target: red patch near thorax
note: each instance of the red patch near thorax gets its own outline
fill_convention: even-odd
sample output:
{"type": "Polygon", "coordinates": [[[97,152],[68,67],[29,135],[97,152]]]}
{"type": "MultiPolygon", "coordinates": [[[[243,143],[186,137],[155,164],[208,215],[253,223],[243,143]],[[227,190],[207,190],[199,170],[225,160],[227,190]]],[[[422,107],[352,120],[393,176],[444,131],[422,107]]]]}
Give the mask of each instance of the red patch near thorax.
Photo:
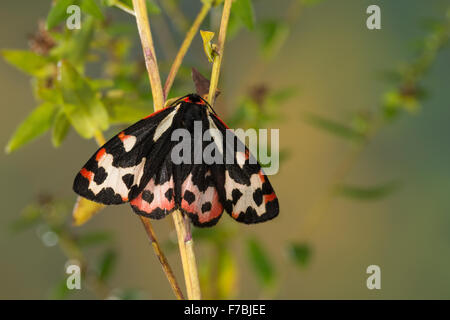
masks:
{"type": "Polygon", "coordinates": [[[167,108],[169,107],[166,107],[161,109],[157,111],[156,111],[149,115],[143,118],[144,119],[150,118],[151,117],[161,112],[167,108]]]}

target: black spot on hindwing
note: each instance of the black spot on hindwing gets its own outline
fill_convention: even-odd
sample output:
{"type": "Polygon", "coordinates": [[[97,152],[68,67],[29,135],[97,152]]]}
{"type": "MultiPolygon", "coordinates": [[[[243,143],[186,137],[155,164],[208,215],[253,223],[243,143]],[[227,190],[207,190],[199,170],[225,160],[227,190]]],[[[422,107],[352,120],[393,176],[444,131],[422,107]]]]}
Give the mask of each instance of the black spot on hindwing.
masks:
{"type": "Polygon", "coordinates": [[[210,211],[212,209],[212,205],[211,202],[205,202],[202,206],[201,211],[202,209],[202,213],[204,213],[210,211]]]}
{"type": "Polygon", "coordinates": [[[152,202],[154,198],[154,194],[151,192],[147,190],[144,190],[142,194],[142,199],[147,202],[150,203],[152,202]]]}
{"type": "Polygon", "coordinates": [[[188,190],[186,190],[184,194],[184,200],[185,200],[189,203],[187,204],[192,204],[195,200],[195,194],[188,190]]]}
{"type": "Polygon", "coordinates": [[[171,201],[173,197],[173,189],[168,189],[165,194],[165,196],[167,199],[167,200],[171,201]]]}

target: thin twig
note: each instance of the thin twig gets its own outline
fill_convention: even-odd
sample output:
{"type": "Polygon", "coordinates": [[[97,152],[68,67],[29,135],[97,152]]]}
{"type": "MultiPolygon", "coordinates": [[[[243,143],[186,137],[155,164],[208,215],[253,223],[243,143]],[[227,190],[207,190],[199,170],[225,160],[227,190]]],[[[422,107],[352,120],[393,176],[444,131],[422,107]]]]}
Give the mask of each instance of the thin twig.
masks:
{"type": "Polygon", "coordinates": [[[203,5],[200,11],[194,21],[191,27],[187,33],[185,38],[179,50],[173,63],[168,76],[165,83],[164,88],[164,98],[166,99],[174,81],[176,75],[187,52],[190,46],[195,35],[197,34],[201,24],[207,15],[211,7],[211,1],[206,1],[203,5]]]}
{"type": "Polygon", "coordinates": [[[158,242],[149,218],[144,217],[140,216],[142,222],[149,238],[155,252],[169,281],[176,297],[180,300],[184,300],[182,292],[179,286],[167,260],[158,242]]]}
{"type": "Polygon", "coordinates": [[[225,0],[224,5],[221,21],[219,32],[218,40],[216,50],[217,55],[214,59],[210,83],[210,88],[208,97],[208,101],[212,107],[215,101],[216,93],[220,72],[221,64],[223,56],[226,37],[228,23],[230,15],[232,0],[225,0]]]}
{"type": "MultiPolygon", "coordinates": [[[[147,17],[145,0],[132,0],[136,15],[136,23],[137,23],[143,49],[153,97],[154,103],[154,110],[157,111],[163,108],[164,104],[164,96],[161,84],[154,47],[151,34],[150,25],[147,17]]],[[[186,225],[179,223],[180,218],[182,221],[182,216],[180,210],[175,210],[172,214],[176,228],[180,246],[179,246],[183,267],[188,295],[188,299],[201,299],[200,291],[191,290],[192,287],[199,287],[199,282],[195,260],[195,255],[193,249],[193,243],[190,243],[187,247],[184,242],[186,231],[186,225]]]]}
{"type": "Polygon", "coordinates": [[[135,14],[135,13],[132,8],[131,8],[123,3],[119,1],[115,1],[113,5],[122,10],[134,16],[135,14]]]}

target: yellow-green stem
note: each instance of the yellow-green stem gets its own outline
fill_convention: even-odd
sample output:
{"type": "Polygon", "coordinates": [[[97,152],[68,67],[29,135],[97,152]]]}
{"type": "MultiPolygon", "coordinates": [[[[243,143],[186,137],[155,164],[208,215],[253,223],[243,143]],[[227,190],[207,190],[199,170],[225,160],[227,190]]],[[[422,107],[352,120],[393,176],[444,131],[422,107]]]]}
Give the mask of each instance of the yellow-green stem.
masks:
{"type": "MultiPolygon", "coordinates": [[[[161,84],[154,47],[151,34],[150,26],[147,15],[146,10],[145,0],[133,0],[133,4],[135,12],[136,20],[143,49],[153,97],[154,103],[154,110],[157,111],[163,108],[164,104],[164,96],[161,84]]],[[[192,243],[187,246],[184,243],[187,232],[185,222],[181,225],[178,220],[183,219],[180,211],[176,210],[172,214],[176,228],[179,244],[186,284],[188,295],[188,299],[201,299],[200,291],[190,290],[199,282],[195,260],[195,256],[192,243]],[[183,240],[183,245],[181,245],[181,239],[183,240]]]]}
{"type": "Polygon", "coordinates": [[[128,6],[119,1],[115,1],[114,4],[114,6],[132,15],[135,15],[135,12],[128,6]]]}
{"type": "Polygon", "coordinates": [[[184,300],[184,297],[171,268],[158,242],[149,218],[144,217],[140,216],[142,222],[149,238],[152,246],[159,260],[171,286],[178,300],[184,300]]]}
{"type": "Polygon", "coordinates": [[[164,99],[159,71],[151,32],[149,20],[148,20],[146,4],[145,0],[133,0],[133,5],[135,13],[137,25],[143,50],[145,62],[149,77],[154,105],[155,110],[161,109],[164,105],[164,99]]]}
{"type": "Polygon", "coordinates": [[[232,0],[225,0],[224,5],[221,21],[219,32],[218,40],[216,50],[217,55],[214,59],[212,70],[208,99],[209,104],[213,107],[215,100],[217,87],[219,79],[221,65],[223,57],[225,43],[228,24],[229,19],[231,10],[232,0]]]}
{"type": "Polygon", "coordinates": [[[193,39],[198,32],[201,24],[205,18],[209,11],[211,7],[211,2],[205,2],[202,7],[200,11],[194,21],[191,27],[187,33],[185,38],[178,52],[170,70],[164,86],[164,97],[166,100],[174,81],[176,75],[187,52],[191,44],[193,39]]]}

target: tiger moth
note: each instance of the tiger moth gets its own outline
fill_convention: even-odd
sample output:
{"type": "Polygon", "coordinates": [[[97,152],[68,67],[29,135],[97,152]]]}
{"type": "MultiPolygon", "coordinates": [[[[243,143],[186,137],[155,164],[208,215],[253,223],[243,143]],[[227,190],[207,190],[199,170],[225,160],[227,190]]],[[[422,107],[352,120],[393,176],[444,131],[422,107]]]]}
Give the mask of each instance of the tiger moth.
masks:
{"type": "MultiPolygon", "coordinates": [[[[74,180],[73,189],[79,195],[93,201],[108,205],[129,203],[136,214],[155,219],[161,219],[177,209],[188,216],[194,225],[200,227],[214,226],[218,221],[225,209],[235,220],[248,224],[258,223],[272,219],[278,215],[279,211],[278,199],[268,179],[260,165],[253,157],[246,146],[236,136],[232,135],[235,145],[231,148],[225,140],[213,135],[212,140],[224,161],[208,164],[194,161],[195,154],[191,155],[191,162],[173,163],[171,154],[178,141],[173,141],[172,134],[177,129],[185,129],[193,134],[195,122],[201,122],[203,130],[214,129],[226,136],[229,128],[216,114],[209,104],[197,94],[190,94],[179,99],[167,107],[152,114],[132,125],[115,136],[98,149],[82,168],[74,180]],[[231,153],[235,161],[227,161],[225,157],[226,152],[231,153]]],[[[201,145],[202,151],[207,147],[208,143],[203,141],[201,145]]]]}

